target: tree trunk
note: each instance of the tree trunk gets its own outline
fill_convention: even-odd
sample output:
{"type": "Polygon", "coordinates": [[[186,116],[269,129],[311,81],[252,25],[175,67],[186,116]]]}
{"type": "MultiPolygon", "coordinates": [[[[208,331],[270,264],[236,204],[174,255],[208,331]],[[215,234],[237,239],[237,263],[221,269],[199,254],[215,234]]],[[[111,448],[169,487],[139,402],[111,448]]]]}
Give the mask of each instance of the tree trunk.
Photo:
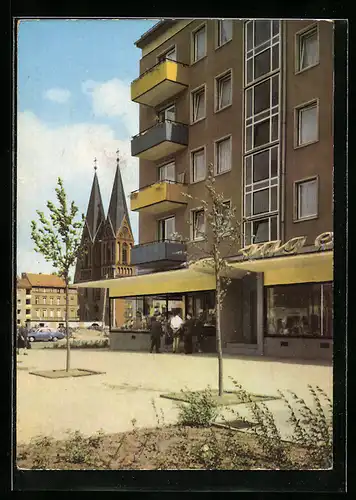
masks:
{"type": "Polygon", "coordinates": [[[66,281],[65,293],[66,297],[66,371],[68,372],[70,369],[70,345],[69,324],[69,290],[68,281],[66,281]]]}
{"type": "Polygon", "coordinates": [[[218,360],[218,386],[219,396],[222,396],[223,392],[223,367],[222,348],[222,344],[220,322],[220,318],[221,296],[221,286],[220,277],[217,272],[216,279],[216,341],[218,360]]]}

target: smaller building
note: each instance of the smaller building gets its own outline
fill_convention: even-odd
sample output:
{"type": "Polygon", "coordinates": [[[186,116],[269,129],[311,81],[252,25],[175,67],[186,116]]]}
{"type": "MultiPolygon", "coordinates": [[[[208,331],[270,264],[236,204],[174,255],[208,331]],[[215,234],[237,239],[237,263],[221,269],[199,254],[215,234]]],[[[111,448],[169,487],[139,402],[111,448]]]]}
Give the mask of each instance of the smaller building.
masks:
{"type": "MultiPolygon", "coordinates": [[[[31,327],[42,323],[51,327],[57,328],[65,323],[66,317],[66,307],[65,284],[64,280],[56,275],[44,274],[22,273],[22,277],[17,280],[17,325],[23,325],[27,322],[31,327]]],[[[78,313],[78,296],[76,287],[69,286],[69,321],[72,326],[77,326],[79,320],[78,313]]]]}

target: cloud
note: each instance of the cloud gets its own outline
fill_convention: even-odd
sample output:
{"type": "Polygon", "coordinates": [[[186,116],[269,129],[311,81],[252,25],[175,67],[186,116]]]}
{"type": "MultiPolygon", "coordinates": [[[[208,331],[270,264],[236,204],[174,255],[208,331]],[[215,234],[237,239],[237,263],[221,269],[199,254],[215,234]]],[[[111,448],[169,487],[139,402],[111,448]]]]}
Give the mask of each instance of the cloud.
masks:
{"type": "Polygon", "coordinates": [[[64,103],[68,101],[71,95],[70,91],[66,89],[57,88],[53,88],[44,92],[44,98],[51,101],[59,103],[64,103]]]}
{"type": "Polygon", "coordinates": [[[92,99],[92,107],[94,115],[100,117],[120,117],[125,125],[127,130],[130,135],[135,135],[139,128],[138,105],[131,101],[130,90],[130,83],[117,79],[113,79],[105,82],[97,82],[93,80],[88,80],[82,83],[82,91],[92,99]]]}
{"type": "MultiPolygon", "coordinates": [[[[58,176],[62,177],[69,199],[75,201],[81,212],[86,213],[93,177],[93,158],[97,158],[99,180],[105,211],[107,212],[116,166],[116,149],[120,150],[120,164],[126,196],[138,187],[138,160],[130,156],[130,140],[118,140],[111,126],[98,124],[82,123],[54,128],[50,128],[33,113],[29,111],[18,113],[17,134],[18,149],[17,154],[17,224],[18,272],[51,272],[51,265],[45,262],[41,255],[33,251],[33,243],[30,237],[30,221],[37,218],[36,209],[45,210],[46,200],[55,200],[55,189],[58,176]]],[[[131,220],[136,241],[137,237],[138,218],[136,214],[130,213],[131,220]]]]}

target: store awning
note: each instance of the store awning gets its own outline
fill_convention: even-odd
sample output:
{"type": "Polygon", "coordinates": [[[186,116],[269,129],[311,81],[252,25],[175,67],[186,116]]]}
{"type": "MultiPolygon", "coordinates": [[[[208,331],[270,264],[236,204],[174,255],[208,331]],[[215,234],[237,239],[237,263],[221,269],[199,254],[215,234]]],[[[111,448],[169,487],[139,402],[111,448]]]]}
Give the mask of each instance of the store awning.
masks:
{"type": "MultiPolygon", "coordinates": [[[[323,252],[317,252],[266,258],[254,259],[232,262],[228,266],[224,274],[232,278],[238,278],[249,272],[264,273],[264,286],[314,282],[333,281],[333,251],[325,251],[323,252]]],[[[213,268],[206,259],[196,262],[193,266],[194,270],[207,274],[213,274],[213,268]]]]}
{"type": "Polygon", "coordinates": [[[215,279],[213,275],[190,269],[175,270],[128,277],[87,282],[78,283],[73,286],[81,288],[105,288],[109,289],[109,297],[122,297],[171,293],[179,293],[211,290],[215,290],[215,279]]]}

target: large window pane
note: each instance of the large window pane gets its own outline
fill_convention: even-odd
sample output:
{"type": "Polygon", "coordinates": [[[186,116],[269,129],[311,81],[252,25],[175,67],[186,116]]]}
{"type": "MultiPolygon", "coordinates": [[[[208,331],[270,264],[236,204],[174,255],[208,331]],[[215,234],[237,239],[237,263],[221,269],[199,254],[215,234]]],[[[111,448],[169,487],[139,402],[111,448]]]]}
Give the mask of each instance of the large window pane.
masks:
{"type": "Polygon", "coordinates": [[[217,173],[222,173],[231,170],[231,140],[232,139],[228,138],[217,143],[217,173]]]}
{"type": "Polygon", "coordinates": [[[270,129],[269,124],[270,126],[270,122],[269,120],[265,120],[255,125],[254,130],[254,142],[253,146],[256,147],[261,146],[270,142],[269,131],[270,129]]]}
{"type": "Polygon", "coordinates": [[[218,23],[218,44],[219,46],[225,43],[230,40],[231,40],[232,36],[232,32],[233,22],[232,20],[220,20],[218,23]]]}
{"type": "Polygon", "coordinates": [[[246,23],[246,46],[247,50],[251,50],[253,47],[253,21],[251,21],[246,23]]]}
{"type": "Polygon", "coordinates": [[[298,110],[298,145],[303,145],[312,142],[316,141],[318,137],[317,109],[317,105],[313,105],[298,110]]]}
{"type": "Polygon", "coordinates": [[[269,177],[269,150],[268,150],[257,154],[253,156],[254,167],[253,170],[253,181],[256,182],[266,179],[269,177]]]}
{"type": "Polygon", "coordinates": [[[278,147],[275,147],[271,149],[271,177],[273,177],[277,176],[278,170],[278,147]]]}
{"type": "Polygon", "coordinates": [[[261,20],[257,21],[254,21],[255,27],[254,25],[255,30],[254,37],[254,43],[255,47],[270,39],[271,37],[271,21],[261,20]]]}
{"type": "Polygon", "coordinates": [[[255,56],[254,61],[254,79],[256,79],[270,72],[270,49],[268,49],[255,56]]]}
{"type": "MultiPolygon", "coordinates": [[[[321,318],[324,317],[323,325],[330,324],[330,317],[332,317],[332,303],[329,301],[331,284],[313,284],[303,284],[282,286],[268,287],[266,290],[267,298],[267,318],[266,333],[270,335],[303,336],[321,336],[321,318]],[[321,286],[323,286],[323,298],[322,295],[321,286]],[[326,294],[328,297],[325,303],[326,294]]],[[[323,336],[332,336],[329,327],[327,327],[328,334],[323,336]]]]}
{"type": "Polygon", "coordinates": [[[322,285],[323,301],[323,337],[333,337],[333,290],[332,283],[326,283],[322,285]]]}
{"type": "Polygon", "coordinates": [[[318,204],[317,197],[317,180],[313,178],[313,180],[302,182],[298,184],[298,198],[297,202],[298,208],[298,218],[303,218],[307,217],[316,216],[318,212],[317,208],[318,204]]]}
{"type": "Polygon", "coordinates": [[[193,182],[196,182],[204,179],[205,177],[205,153],[203,149],[201,150],[193,153],[193,159],[192,157],[193,163],[193,182]]]}
{"type": "Polygon", "coordinates": [[[247,184],[251,184],[252,180],[251,170],[252,168],[252,157],[250,156],[245,159],[245,183],[247,184]]]}
{"type": "Polygon", "coordinates": [[[257,114],[269,108],[270,106],[270,78],[262,83],[255,86],[254,89],[254,114],[257,114]]]}
{"type": "Polygon", "coordinates": [[[315,28],[304,34],[299,37],[299,70],[305,69],[318,63],[318,46],[317,29],[315,28]]]}
{"type": "Polygon", "coordinates": [[[259,243],[269,241],[269,221],[268,219],[264,219],[262,220],[253,222],[253,238],[254,236],[253,242],[255,243],[259,243]]]}
{"type": "Polygon", "coordinates": [[[256,215],[262,213],[268,212],[269,210],[269,191],[270,190],[266,189],[254,193],[253,204],[253,214],[256,215]]]}
{"type": "Polygon", "coordinates": [[[194,37],[194,61],[196,61],[200,59],[205,56],[206,49],[205,44],[205,27],[204,27],[195,32],[194,37]]]}

